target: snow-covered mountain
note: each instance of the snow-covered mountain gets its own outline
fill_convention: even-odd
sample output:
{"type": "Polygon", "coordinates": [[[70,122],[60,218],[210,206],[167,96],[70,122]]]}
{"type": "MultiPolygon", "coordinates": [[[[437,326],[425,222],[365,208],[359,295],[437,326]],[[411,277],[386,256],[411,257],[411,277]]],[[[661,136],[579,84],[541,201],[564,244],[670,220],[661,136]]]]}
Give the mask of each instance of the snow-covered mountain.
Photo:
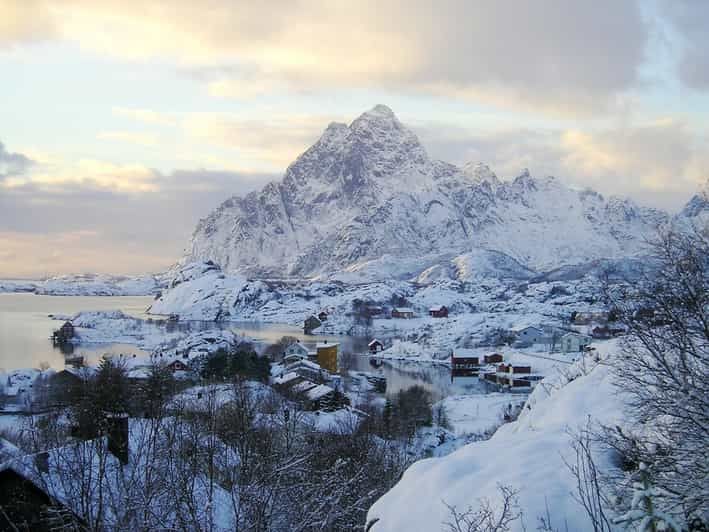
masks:
{"type": "Polygon", "coordinates": [[[287,168],[284,178],[244,197],[231,197],[197,225],[184,263],[213,260],[226,271],[263,276],[316,276],[332,272],[357,272],[385,258],[387,274],[398,276],[436,275],[482,263],[482,267],[490,268],[490,258],[520,270],[543,271],[596,259],[632,256],[642,252],[643,238],[669,219],[667,213],[635,205],[631,200],[614,197],[606,198],[593,191],[571,189],[553,177],[533,178],[526,170],[513,181],[501,181],[486,165],[473,163],[460,167],[430,158],[414,133],[404,127],[389,108],[378,105],[349,124],[331,123],[318,141],[287,168]],[[480,260],[480,251],[495,252],[480,260]],[[402,271],[395,271],[398,264],[407,265],[402,271]],[[411,259],[417,259],[415,269],[410,267],[411,259]]]}
{"type": "Polygon", "coordinates": [[[146,274],[132,277],[115,275],[85,273],[51,277],[44,280],[29,280],[25,281],[5,280],[0,280],[0,292],[32,292],[42,295],[87,296],[133,296],[152,295],[157,293],[164,287],[166,281],[163,277],[169,274],[146,274]]]}

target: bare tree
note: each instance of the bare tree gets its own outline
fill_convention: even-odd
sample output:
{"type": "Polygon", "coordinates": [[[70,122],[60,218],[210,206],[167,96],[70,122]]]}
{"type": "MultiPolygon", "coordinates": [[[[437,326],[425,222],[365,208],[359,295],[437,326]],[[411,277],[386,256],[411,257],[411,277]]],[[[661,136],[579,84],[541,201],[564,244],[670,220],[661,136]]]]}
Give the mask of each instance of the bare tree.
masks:
{"type": "Polygon", "coordinates": [[[520,509],[517,496],[518,492],[509,486],[497,485],[501,500],[499,504],[495,505],[488,499],[480,499],[477,507],[469,507],[464,511],[460,511],[454,506],[447,505],[449,512],[449,521],[443,523],[444,529],[450,532],[508,532],[511,528],[511,524],[523,517],[520,509]]]}
{"type": "Polygon", "coordinates": [[[654,247],[655,260],[639,280],[618,284],[608,284],[605,290],[609,305],[617,312],[618,320],[627,327],[628,334],[623,343],[623,355],[616,360],[617,384],[627,393],[629,410],[637,424],[605,428],[605,441],[619,453],[621,466],[630,473],[637,471],[641,463],[647,464],[647,471],[662,494],[654,501],[668,514],[685,523],[706,519],[706,509],[709,504],[709,463],[706,458],[709,452],[709,289],[709,228],[688,232],[670,231],[660,236],[654,247]]]}

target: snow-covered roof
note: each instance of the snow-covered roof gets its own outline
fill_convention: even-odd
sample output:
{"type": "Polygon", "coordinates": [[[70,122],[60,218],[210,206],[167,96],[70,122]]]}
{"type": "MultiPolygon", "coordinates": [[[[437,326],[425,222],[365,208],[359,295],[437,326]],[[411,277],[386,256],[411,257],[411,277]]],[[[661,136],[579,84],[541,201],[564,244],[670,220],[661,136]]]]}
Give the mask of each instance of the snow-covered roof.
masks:
{"type": "Polygon", "coordinates": [[[294,372],[289,372],[285,374],[278,377],[273,380],[273,384],[278,385],[286,384],[300,377],[294,372]]]}
{"type": "Polygon", "coordinates": [[[317,386],[316,384],[310,381],[305,380],[305,381],[299,383],[295,385],[291,388],[292,391],[296,393],[300,393],[305,392],[317,386]]]}
{"type": "Polygon", "coordinates": [[[382,342],[381,341],[377,339],[374,339],[368,343],[369,348],[370,347],[376,344],[382,344],[382,342]]]}
{"type": "Polygon", "coordinates": [[[335,391],[334,389],[326,385],[321,384],[307,391],[305,395],[310,400],[316,400],[321,398],[335,391]]]}
{"type": "Polygon", "coordinates": [[[324,342],[320,342],[316,344],[316,348],[318,349],[331,347],[340,345],[337,343],[324,342]]]}
{"type": "Polygon", "coordinates": [[[512,329],[511,328],[512,332],[519,333],[530,329],[540,333],[544,332],[538,327],[532,326],[525,326],[523,327],[517,327],[512,329]]]}
{"type": "Polygon", "coordinates": [[[480,354],[476,350],[467,348],[456,348],[453,352],[453,357],[464,358],[480,358],[480,354]]]}
{"type": "Polygon", "coordinates": [[[315,370],[320,370],[322,369],[320,365],[314,362],[310,361],[306,359],[299,359],[299,360],[290,364],[286,365],[286,370],[291,371],[289,370],[297,368],[306,367],[315,370]]]}
{"type": "Polygon", "coordinates": [[[444,308],[446,308],[445,305],[439,305],[437,306],[429,307],[429,311],[432,312],[436,312],[440,311],[444,308]]]}
{"type": "Polygon", "coordinates": [[[408,307],[397,307],[394,309],[396,312],[403,313],[412,313],[414,312],[412,308],[408,307]]]}

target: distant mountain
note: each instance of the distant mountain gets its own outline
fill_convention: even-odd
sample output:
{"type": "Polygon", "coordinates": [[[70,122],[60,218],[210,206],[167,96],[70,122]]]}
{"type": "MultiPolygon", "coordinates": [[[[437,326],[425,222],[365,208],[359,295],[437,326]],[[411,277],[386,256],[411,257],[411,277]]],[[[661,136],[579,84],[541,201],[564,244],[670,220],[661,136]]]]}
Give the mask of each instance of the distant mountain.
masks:
{"type": "Polygon", "coordinates": [[[345,271],[355,272],[387,260],[387,274],[415,277],[434,267],[427,275],[470,276],[470,268],[492,268],[496,263],[515,276],[526,277],[538,272],[599,259],[615,259],[642,254],[644,238],[670,219],[665,212],[638,206],[630,200],[616,197],[605,198],[592,190],[574,190],[552,177],[534,178],[526,170],[513,181],[501,181],[485,164],[473,163],[460,167],[430,158],[414,133],[404,127],[389,108],[379,105],[348,124],[330,123],[319,140],[287,168],[284,178],[246,196],[230,198],[197,225],[185,262],[212,260],[227,271],[262,276],[316,276],[345,271]],[[396,264],[407,265],[397,272],[396,264]]]}
{"type": "Polygon", "coordinates": [[[706,223],[709,219],[709,178],[699,192],[693,196],[685,206],[680,213],[681,217],[706,223]]]}

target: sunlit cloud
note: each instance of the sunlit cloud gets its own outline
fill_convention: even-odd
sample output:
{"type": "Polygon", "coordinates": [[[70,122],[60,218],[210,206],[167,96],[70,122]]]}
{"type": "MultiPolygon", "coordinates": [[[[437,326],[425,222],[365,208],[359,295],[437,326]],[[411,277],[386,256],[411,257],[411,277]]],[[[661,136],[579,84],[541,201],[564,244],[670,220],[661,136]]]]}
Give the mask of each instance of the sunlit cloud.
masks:
{"type": "Polygon", "coordinates": [[[242,166],[258,164],[265,170],[282,171],[313,143],[317,140],[326,126],[334,117],[306,115],[271,115],[262,119],[209,113],[201,113],[188,116],[183,123],[185,131],[193,137],[234,151],[242,166]]]}
{"type": "MultiPolygon", "coordinates": [[[[297,91],[324,88],[389,88],[457,96],[477,101],[481,94],[488,98],[501,86],[507,94],[496,103],[506,106],[545,106],[549,111],[574,109],[579,114],[605,109],[617,95],[636,84],[648,32],[636,3],[604,1],[570,4],[563,0],[547,2],[543,10],[532,0],[514,3],[447,1],[432,7],[430,3],[406,1],[335,3],[319,0],[300,2],[265,2],[241,6],[230,0],[209,0],[195,4],[192,0],[127,2],[112,0],[46,0],[37,2],[33,12],[52,22],[46,26],[46,38],[61,38],[106,55],[140,61],[156,59],[194,67],[224,66],[241,74],[210,81],[211,94],[247,98],[284,88],[297,91]],[[568,29],[584,27],[583,34],[568,29]]],[[[41,30],[29,28],[32,17],[20,15],[0,33],[0,40],[15,41],[22,35],[33,35],[41,30]]],[[[25,0],[9,0],[15,6],[25,0]]]]}
{"type": "Polygon", "coordinates": [[[565,129],[533,130],[523,129],[492,132],[469,130],[448,124],[430,124],[417,126],[417,131],[432,155],[460,164],[467,162],[485,162],[503,179],[513,179],[526,167],[536,176],[553,175],[570,185],[593,188],[602,193],[627,196],[673,211],[679,209],[709,178],[709,140],[704,136],[695,134],[684,122],[667,119],[638,125],[593,130],[565,129]]]}
{"type": "Polygon", "coordinates": [[[129,194],[134,194],[157,191],[159,187],[159,175],[153,170],[138,164],[116,164],[109,162],[86,158],[79,160],[72,164],[52,165],[42,165],[32,172],[19,176],[11,176],[0,182],[0,187],[9,188],[21,187],[31,184],[46,190],[52,190],[61,193],[63,187],[69,184],[74,184],[92,188],[104,189],[129,194]]]}

